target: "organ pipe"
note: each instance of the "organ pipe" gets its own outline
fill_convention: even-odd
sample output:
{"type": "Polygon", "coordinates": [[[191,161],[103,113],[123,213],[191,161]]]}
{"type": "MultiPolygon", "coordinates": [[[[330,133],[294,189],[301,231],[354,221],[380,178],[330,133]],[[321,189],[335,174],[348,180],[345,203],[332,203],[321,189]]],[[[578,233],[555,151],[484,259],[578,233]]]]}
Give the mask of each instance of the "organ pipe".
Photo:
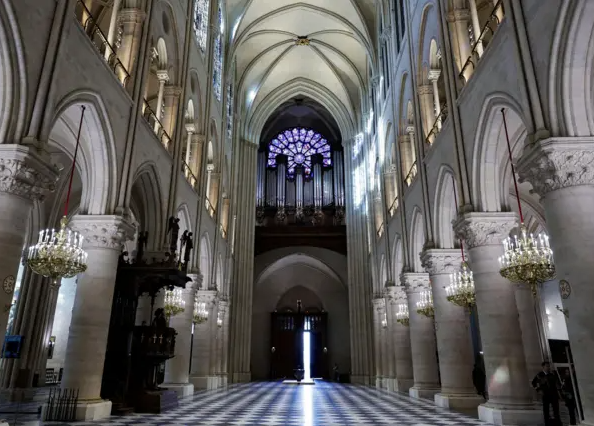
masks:
{"type": "Polygon", "coordinates": [[[322,156],[318,154],[312,156],[313,170],[314,192],[314,205],[316,210],[321,209],[322,205],[323,198],[322,185],[322,156]]]}
{"type": "Polygon", "coordinates": [[[304,205],[304,186],[303,169],[301,168],[297,168],[296,171],[296,178],[295,182],[296,188],[296,207],[301,209],[304,205]]]}
{"type": "Polygon", "coordinates": [[[280,208],[280,207],[284,208],[286,199],[286,177],[287,157],[281,154],[276,157],[277,165],[277,207],[280,208]]]}
{"type": "Polygon", "coordinates": [[[343,153],[340,151],[334,151],[333,156],[334,165],[333,169],[334,177],[334,189],[335,205],[338,207],[345,207],[344,178],[344,164],[343,153]]]}
{"type": "Polygon", "coordinates": [[[265,195],[265,183],[267,182],[266,169],[266,153],[267,152],[263,151],[258,152],[257,175],[257,207],[262,207],[266,204],[265,195]]]}

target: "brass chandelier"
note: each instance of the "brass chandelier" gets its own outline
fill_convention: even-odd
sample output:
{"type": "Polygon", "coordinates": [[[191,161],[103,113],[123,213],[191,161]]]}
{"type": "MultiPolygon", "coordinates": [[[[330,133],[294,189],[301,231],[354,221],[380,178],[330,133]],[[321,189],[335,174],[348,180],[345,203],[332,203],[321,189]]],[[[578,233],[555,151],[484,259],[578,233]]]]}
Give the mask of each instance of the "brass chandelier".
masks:
{"type": "MultiPolygon", "coordinates": [[[[476,303],[476,294],[473,277],[473,274],[468,265],[465,259],[463,241],[464,240],[460,239],[460,246],[462,261],[461,268],[460,270],[450,274],[450,284],[445,288],[446,292],[446,299],[450,302],[461,307],[471,309],[476,303]]],[[[456,208],[456,212],[458,215],[458,204],[454,177],[452,177],[453,191],[456,208]]]]}
{"type": "Polygon", "coordinates": [[[433,300],[431,290],[423,290],[420,295],[420,299],[417,303],[417,313],[424,316],[432,319],[435,315],[433,300]]]}
{"type": "Polygon", "coordinates": [[[410,323],[409,318],[409,314],[408,305],[403,303],[398,305],[398,311],[396,314],[396,321],[401,324],[405,326],[409,326],[410,323]]]}
{"type": "Polygon", "coordinates": [[[69,182],[68,190],[65,204],[64,215],[60,222],[60,228],[57,232],[53,229],[46,229],[39,232],[38,242],[28,249],[27,263],[34,273],[50,278],[55,282],[62,278],[70,278],[86,271],[88,254],[82,248],[84,239],[82,235],[67,228],[68,220],[68,210],[77,155],[80,143],[80,138],[84,115],[86,107],[82,106],[82,110],[69,182]]]}
{"type": "Polygon", "coordinates": [[[173,317],[185,311],[185,302],[181,288],[175,288],[172,290],[167,290],[165,294],[164,311],[168,321],[173,317]]]}
{"type": "Polygon", "coordinates": [[[553,259],[553,253],[550,247],[548,235],[542,233],[535,237],[532,233],[529,234],[525,226],[513,161],[505,113],[504,108],[501,111],[507,144],[509,158],[520,218],[520,236],[507,237],[504,241],[504,254],[499,258],[500,268],[500,273],[503,277],[516,284],[528,284],[532,290],[532,294],[536,296],[539,285],[555,277],[555,267],[553,259]]]}
{"type": "Polygon", "coordinates": [[[205,323],[208,319],[208,312],[206,308],[206,302],[200,302],[196,299],[194,303],[193,320],[193,324],[200,324],[205,323]]]}

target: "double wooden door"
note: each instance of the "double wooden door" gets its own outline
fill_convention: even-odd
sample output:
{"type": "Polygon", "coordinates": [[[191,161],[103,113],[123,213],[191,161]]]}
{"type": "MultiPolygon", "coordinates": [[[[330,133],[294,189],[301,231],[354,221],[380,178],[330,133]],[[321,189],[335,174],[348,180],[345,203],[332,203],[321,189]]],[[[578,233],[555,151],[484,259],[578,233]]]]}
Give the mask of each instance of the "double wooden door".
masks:
{"type": "Polygon", "coordinates": [[[304,333],[309,333],[309,352],[311,378],[328,377],[329,369],[327,353],[327,313],[301,313],[289,312],[283,313],[273,312],[271,316],[271,356],[270,371],[271,379],[286,378],[292,378],[295,368],[304,368],[304,333]]]}

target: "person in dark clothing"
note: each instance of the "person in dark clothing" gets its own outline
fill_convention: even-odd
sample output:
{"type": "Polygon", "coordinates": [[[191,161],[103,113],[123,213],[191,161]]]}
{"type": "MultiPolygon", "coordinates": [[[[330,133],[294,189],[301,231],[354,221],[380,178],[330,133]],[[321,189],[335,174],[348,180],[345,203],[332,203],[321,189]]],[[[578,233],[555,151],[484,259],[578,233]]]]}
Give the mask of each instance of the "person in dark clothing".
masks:
{"type": "Polygon", "coordinates": [[[485,400],[487,399],[486,392],[486,375],[483,364],[478,358],[475,362],[474,367],[472,373],[473,383],[477,391],[477,394],[482,396],[485,400]]]}
{"type": "Polygon", "coordinates": [[[542,398],[545,426],[562,426],[559,410],[560,388],[561,388],[557,374],[551,371],[551,367],[549,362],[543,362],[542,364],[543,370],[536,375],[532,381],[532,385],[538,392],[542,398]],[[554,418],[551,419],[550,414],[550,406],[552,406],[554,418]]]}
{"type": "Polygon", "coordinates": [[[155,327],[163,328],[167,327],[167,322],[163,308],[160,308],[155,311],[153,322],[152,321],[152,326],[155,327]]]}
{"type": "Polygon", "coordinates": [[[570,420],[570,425],[577,425],[576,412],[577,410],[576,401],[570,370],[567,370],[562,378],[561,392],[564,400],[569,412],[570,420]]]}
{"type": "Polygon", "coordinates": [[[337,383],[338,382],[340,381],[340,377],[338,365],[339,364],[335,363],[333,369],[334,375],[334,379],[337,383]]]}

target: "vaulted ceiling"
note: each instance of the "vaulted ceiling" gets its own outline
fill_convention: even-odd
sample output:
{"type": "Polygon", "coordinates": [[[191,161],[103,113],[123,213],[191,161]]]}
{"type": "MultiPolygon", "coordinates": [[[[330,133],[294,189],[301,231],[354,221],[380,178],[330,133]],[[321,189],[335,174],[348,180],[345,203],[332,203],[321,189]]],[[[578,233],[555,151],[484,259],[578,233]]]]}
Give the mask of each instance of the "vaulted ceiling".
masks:
{"type": "Polygon", "coordinates": [[[237,60],[237,93],[241,96],[243,123],[254,132],[253,136],[258,138],[264,124],[275,109],[291,98],[308,97],[318,102],[332,114],[343,132],[356,126],[361,105],[361,96],[365,93],[369,64],[372,63],[375,8],[375,0],[227,0],[228,20],[232,39],[229,53],[237,60]],[[299,43],[298,38],[308,38],[305,42],[299,43]]]}

